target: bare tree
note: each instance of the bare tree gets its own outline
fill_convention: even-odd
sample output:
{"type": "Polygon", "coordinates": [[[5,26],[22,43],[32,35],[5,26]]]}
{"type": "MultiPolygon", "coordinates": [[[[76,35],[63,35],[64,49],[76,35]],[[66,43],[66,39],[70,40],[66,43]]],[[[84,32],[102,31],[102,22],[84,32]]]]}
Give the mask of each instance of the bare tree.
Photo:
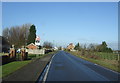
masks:
{"type": "Polygon", "coordinates": [[[44,47],[48,49],[53,47],[53,44],[50,42],[46,41],[43,43],[43,47],[44,47]]]}
{"type": "Polygon", "coordinates": [[[22,46],[22,45],[26,45],[27,40],[29,33],[29,29],[31,25],[32,24],[25,24],[21,26],[15,26],[8,28],[3,29],[3,33],[2,34],[4,38],[5,36],[5,38],[11,45],[14,44],[16,48],[17,46],[18,48],[22,46]]]}
{"type": "Polygon", "coordinates": [[[90,45],[89,43],[88,50],[91,51],[95,51],[96,46],[95,45],[91,43],[90,45]]]}

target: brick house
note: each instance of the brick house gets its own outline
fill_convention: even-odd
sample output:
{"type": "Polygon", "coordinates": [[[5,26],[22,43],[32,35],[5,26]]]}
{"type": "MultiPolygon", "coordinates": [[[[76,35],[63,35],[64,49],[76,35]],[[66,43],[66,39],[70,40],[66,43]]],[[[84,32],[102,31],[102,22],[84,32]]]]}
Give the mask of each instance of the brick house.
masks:
{"type": "Polygon", "coordinates": [[[75,46],[73,43],[70,43],[67,47],[68,50],[74,50],[75,46]]]}
{"type": "Polygon", "coordinates": [[[39,47],[33,43],[32,43],[27,46],[25,47],[27,48],[29,48],[25,50],[29,53],[27,54],[45,54],[45,49],[39,49],[39,47]]]}
{"type": "Polygon", "coordinates": [[[30,44],[26,46],[28,49],[37,49],[39,47],[37,46],[33,43],[30,44]]]}

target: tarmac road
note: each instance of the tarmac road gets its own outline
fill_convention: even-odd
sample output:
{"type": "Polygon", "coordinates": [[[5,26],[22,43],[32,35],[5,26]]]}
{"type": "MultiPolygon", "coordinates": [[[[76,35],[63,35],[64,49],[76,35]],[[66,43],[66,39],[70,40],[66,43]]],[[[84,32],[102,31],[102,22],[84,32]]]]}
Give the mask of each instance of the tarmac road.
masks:
{"type": "Polygon", "coordinates": [[[55,54],[54,58],[52,59],[51,64],[49,68],[49,70],[47,74],[45,82],[46,80],[46,82],[49,81],[118,81],[118,76],[119,74],[118,73],[105,68],[90,62],[84,60],[68,53],[63,51],[59,51],[59,52],[55,54]]]}

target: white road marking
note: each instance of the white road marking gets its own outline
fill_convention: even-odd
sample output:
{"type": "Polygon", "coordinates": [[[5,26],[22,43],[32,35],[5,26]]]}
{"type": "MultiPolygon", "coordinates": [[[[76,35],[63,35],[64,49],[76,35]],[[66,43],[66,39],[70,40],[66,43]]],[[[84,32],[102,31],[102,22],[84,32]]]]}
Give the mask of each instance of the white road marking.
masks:
{"type": "Polygon", "coordinates": [[[52,60],[56,54],[55,53],[52,57],[47,69],[46,73],[43,79],[43,83],[45,83],[45,82],[47,78],[48,73],[51,65],[52,60]]]}
{"type": "MultiPolygon", "coordinates": [[[[118,74],[120,74],[120,73],[107,68],[98,64],[96,64],[97,66],[102,67],[102,68],[112,72],[118,74]]],[[[95,64],[94,63],[94,65],[95,65],[95,64]]]]}
{"type": "Polygon", "coordinates": [[[96,65],[98,64],[93,64],[96,65]]]}

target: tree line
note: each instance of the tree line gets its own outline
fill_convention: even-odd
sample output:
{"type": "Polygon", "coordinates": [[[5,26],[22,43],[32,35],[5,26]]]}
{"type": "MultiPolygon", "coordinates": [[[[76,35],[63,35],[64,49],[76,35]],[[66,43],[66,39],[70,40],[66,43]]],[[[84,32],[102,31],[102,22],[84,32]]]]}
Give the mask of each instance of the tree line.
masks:
{"type": "Polygon", "coordinates": [[[88,48],[87,46],[86,48],[86,44],[83,46],[80,45],[80,43],[77,43],[75,46],[75,50],[81,51],[82,50],[94,51],[95,53],[95,51],[98,52],[112,52],[114,51],[110,48],[108,48],[108,46],[106,42],[104,41],[103,40],[102,44],[97,45],[93,44],[89,44],[88,48]]]}
{"type": "Polygon", "coordinates": [[[10,45],[15,45],[16,48],[21,48],[19,47],[27,45],[33,42],[34,43],[36,36],[36,32],[35,25],[29,24],[24,24],[20,26],[16,26],[8,27],[3,29],[2,35],[5,39],[10,45]]]}
{"type": "MultiPolygon", "coordinates": [[[[7,42],[11,45],[14,45],[16,49],[17,48],[21,48],[21,46],[25,46],[31,43],[35,43],[36,35],[36,26],[33,24],[24,24],[20,26],[16,26],[8,27],[3,29],[2,35],[7,42]]],[[[54,45],[50,42],[46,41],[43,43],[43,47],[48,48],[52,48],[53,46],[54,45]]]]}

